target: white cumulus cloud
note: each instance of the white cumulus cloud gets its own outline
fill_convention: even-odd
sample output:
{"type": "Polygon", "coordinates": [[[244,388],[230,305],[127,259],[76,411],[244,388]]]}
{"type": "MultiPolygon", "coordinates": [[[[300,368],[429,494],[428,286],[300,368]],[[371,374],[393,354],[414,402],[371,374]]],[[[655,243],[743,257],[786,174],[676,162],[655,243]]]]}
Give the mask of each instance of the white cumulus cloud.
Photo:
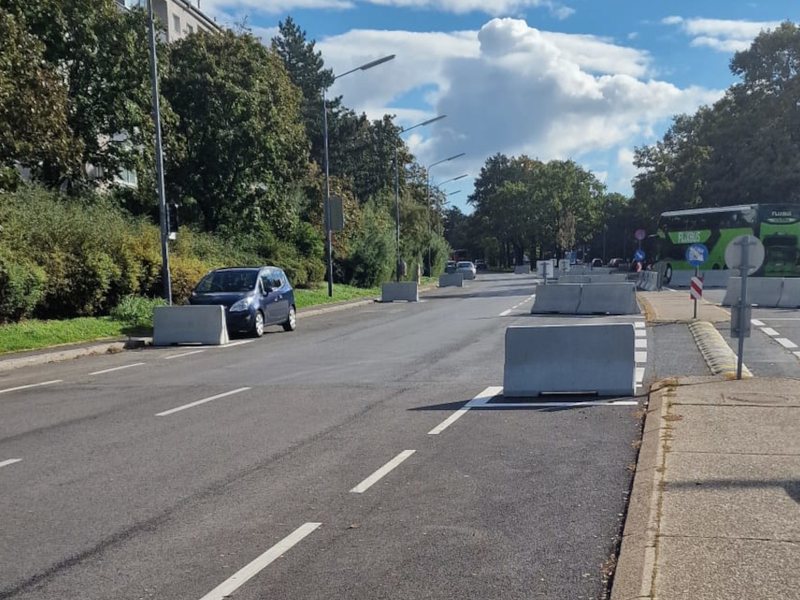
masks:
{"type": "Polygon", "coordinates": [[[781,24],[776,21],[754,21],[732,20],[701,18],[685,18],[678,16],[670,16],[661,20],[662,24],[679,27],[686,34],[692,38],[691,45],[697,47],[707,47],[720,52],[731,53],[749,48],[754,38],[758,36],[761,31],[775,28],[781,24]]]}
{"type": "Polygon", "coordinates": [[[696,87],[680,88],[670,83],[654,79],[650,69],[651,58],[647,53],[593,36],[543,32],[517,19],[492,19],[477,32],[427,33],[357,30],[322,40],[319,45],[327,62],[338,73],[388,53],[397,53],[397,59],[367,72],[358,72],[337,82],[332,93],[343,94],[345,103],[376,117],[388,112],[403,117],[392,105],[405,106],[410,95],[419,94],[429,101],[430,115],[447,114],[449,118],[426,129],[424,138],[415,140],[414,149],[423,165],[465,151],[468,157],[436,168],[442,179],[464,172],[465,168],[476,175],[487,157],[497,152],[516,155],[523,153],[545,160],[575,158],[598,152],[611,152],[609,181],[614,183],[631,174],[624,164],[630,155],[619,155],[618,151],[651,139],[673,114],[693,111],[700,105],[716,101],[722,92],[696,87]]]}

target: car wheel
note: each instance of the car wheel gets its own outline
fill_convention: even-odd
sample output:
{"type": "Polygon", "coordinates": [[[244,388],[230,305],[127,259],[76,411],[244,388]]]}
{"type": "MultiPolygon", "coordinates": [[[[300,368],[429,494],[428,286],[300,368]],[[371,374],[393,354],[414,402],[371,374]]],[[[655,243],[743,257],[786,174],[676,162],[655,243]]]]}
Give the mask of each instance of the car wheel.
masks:
{"type": "Polygon", "coordinates": [[[252,335],[257,338],[262,337],[264,333],[265,326],[265,322],[263,313],[259,309],[255,315],[255,319],[252,331],[252,335]]]}
{"type": "Polygon", "coordinates": [[[672,266],[671,264],[667,264],[666,268],[665,269],[663,281],[665,284],[669,284],[671,280],[673,271],[672,266]]]}
{"type": "Polygon", "coordinates": [[[283,323],[283,327],[285,331],[290,332],[296,330],[296,310],[294,306],[290,306],[289,313],[287,320],[283,323]]]}

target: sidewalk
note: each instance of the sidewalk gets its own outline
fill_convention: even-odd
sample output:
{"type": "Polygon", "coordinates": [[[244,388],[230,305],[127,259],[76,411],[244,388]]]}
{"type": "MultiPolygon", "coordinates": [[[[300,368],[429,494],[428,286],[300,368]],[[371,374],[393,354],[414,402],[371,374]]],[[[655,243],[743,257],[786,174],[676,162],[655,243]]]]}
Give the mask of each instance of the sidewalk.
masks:
{"type": "Polygon", "coordinates": [[[797,380],[765,379],[722,381],[716,378],[696,378],[662,382],[659,389],[651,392],[645,427],[611,600],[647,599],[669,600],[800,599],[800,397],[797,380]]]}
{"type": "MultiPolygon", "coordinates": [[[[722,376],[661,381],[651,390],[634,483],[611,598],[615,600],[653,599],[662,600],[777,600],[800,599],[800,381],[792,379],[762,379],[725,380],[722,376]]],[[[696,334],[710,368],[727,345],[711,323],[729,321],[729,312],[709,303],[698,304],[698,321],[694,321],[688,292],[639,292],[638,296],[650,323],[697,323],[694,328],[704,326],[708,337],[720,337],[721,344],[703,344],[696,334]]]]}

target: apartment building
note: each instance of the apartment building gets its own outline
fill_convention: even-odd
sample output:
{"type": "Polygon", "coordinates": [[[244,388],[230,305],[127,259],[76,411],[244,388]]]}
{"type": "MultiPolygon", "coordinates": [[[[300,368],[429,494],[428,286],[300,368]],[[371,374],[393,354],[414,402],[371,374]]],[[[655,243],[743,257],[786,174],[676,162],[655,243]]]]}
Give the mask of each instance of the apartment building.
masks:
{"type": "MultiPolygon", "coordinates": [[[[215,32],[221,31],[221,27],[217,24],[201,10],[201,0],[152,0],[154,13],[166,30],[166,41],[170,43],[198,31],[215,32]]],[[[126,8],[146,5],[146,0],[116,0],[119,5],[126,8]]]]}

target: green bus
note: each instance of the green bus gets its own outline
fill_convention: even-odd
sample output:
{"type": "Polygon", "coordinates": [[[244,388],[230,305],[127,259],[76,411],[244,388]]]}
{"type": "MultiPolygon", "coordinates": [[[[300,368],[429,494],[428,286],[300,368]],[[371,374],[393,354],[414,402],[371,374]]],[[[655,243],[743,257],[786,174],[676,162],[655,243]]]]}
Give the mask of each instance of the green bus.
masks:
{"type": "Polygon", "coordinates": [[[724,257],[726,247],[735,237],[746,234],[757,236],[764,243],[766,254],[764,263],[754,276],[800,277],[800,205],[772,204],[751,204],[734,206],[662,212],[658,225],[657,233],[648,240],[651,244],[650,252],[658,266],[664,269],[665,283],[671,280],[673,271],[687,271],[695,269],[685,259],[686,250],[691,244],[702,243],[709,249],[709,256],[702,269],[718,270],[727,268],[724,257]]]}

